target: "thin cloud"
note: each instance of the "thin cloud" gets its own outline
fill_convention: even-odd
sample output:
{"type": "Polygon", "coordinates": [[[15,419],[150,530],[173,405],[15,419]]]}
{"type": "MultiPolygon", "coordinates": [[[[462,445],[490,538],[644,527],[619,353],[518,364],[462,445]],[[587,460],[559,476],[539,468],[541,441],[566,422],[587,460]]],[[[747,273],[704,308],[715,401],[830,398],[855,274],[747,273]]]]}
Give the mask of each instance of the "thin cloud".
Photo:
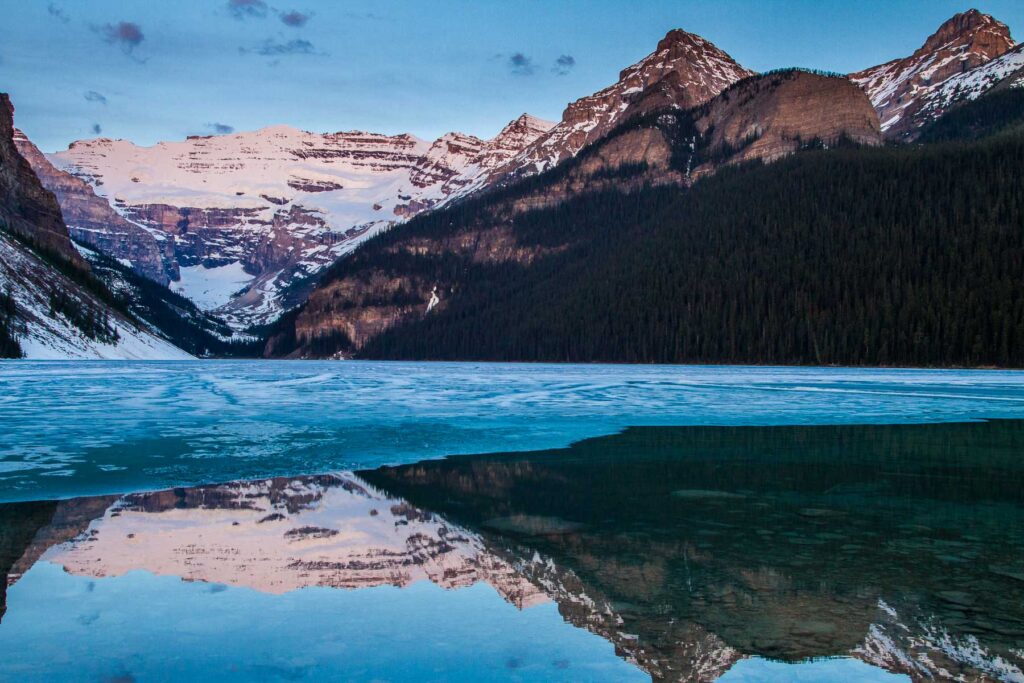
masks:
{"type": "Polygon", "coordinates": [[[535,66],[531,58],[518,51],[509,57],[508,62],[508,66],[514,75],[524,76],[528,76],[535,73],[535,66]]]}
{"type": "Polygon", "coordinates": [[[100,135],[102,132],[102,128],[100,124],[96,123],[94,124],[93,124],[91,128],[91,132],[95,135],[100,135]]]}
{"type": "Polygon", "coordinates": [[[47,7],[47,12],[54,18],[63,23],[69,23],[69,18],[61,7],[51,2],[47,7]]]}
{"type": "Polygon", "coordinates": [[[206,124],[207,128],[213,130],[214,133],[220,135],[233,133],[235,129],[233,126],[221,123],[214,122],[206,124]]]}
{"type": "Polygon", "coordinates": [[[249,53],[270,57],[277,57],[295,55],[324,55],[325,53],[318,51],[311,42],[303,39],[294,39],[283,42],[271,39],[267,39],[253,48],[240,48],[240,52],[244,54],[249,53]]]}
{"type": "Polygon", "coordinates": [[[342,15],[347,19],[376,21],[382,21],[386,19],[383,16],[369,12],[365,13],[347,12],[342,15]]]}
{"type": "Polygon", "coordinates": [[[227,8],[229,12],[235,19],[258,18],[262,18],[266,16],[269,8],[264,0],[229,0],[227,4],[227,8]]]}
{"type": "Polygon", "coordinates": [[[84,100],[91,102],[95,102],[103,105],[107,105],[107,98],[102,94],[96,91],[91,90],[84,93],[84,100]]]}
{"type": "Polygon", "coordinates": [[[290,27],[299,28],[305,26],[311,17],[312,15],[294,10],[287,12],[283,12],[279,14],[281,22],[290,27]]]}
{"type": "Polygon", "coordinates": [[[94,29],[103,36],[104,40],[108,43],[118,45],[126,54],[130,54],[144,41],[145,37],[139,25],[133,22],[122,21],[115,24],[108,24],[94,29]]]}
{"type": "Polygon", "coordinates": [[[567,75],[576,65],[576,61],[573,56],[563,54],[556,59],[551,69],[552,73],[561,76],[567,75]]]}

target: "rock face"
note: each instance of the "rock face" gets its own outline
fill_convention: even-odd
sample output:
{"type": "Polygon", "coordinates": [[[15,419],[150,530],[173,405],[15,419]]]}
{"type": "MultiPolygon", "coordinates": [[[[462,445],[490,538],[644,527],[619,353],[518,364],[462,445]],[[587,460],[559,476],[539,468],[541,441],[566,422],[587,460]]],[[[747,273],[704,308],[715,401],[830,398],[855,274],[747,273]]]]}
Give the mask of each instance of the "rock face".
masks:
{"type": "MultiPolygon", "coordinates": [[[[100,139],[73,143],[67,150],[48,156],[55,167],[70,174],[107,201],[128,225],[137,225],[166,242],[164,253],[174,287],[238,327],[268,322],[304,296],[303,281],[374,234],[435,205],[476,181],[477,176],[502,163],[553,125],[526,115],[512,122],[491,141],[453,132],[431,143],[406,135],[389,136],[365,132],[313,133],[282,126],[224,136],[197,136],[144,148],[122,140],[100,139]]],[[[114,257],[130,259],[127,242],[108,239],[109,249],[96,245],[114,257]]]]}
{"type": "Polygon", "coordinates": [[[71,237],[104,253],[129,262],[136,272],[164,285],[178,277],[177,265],[173,260],[172,244],[160,233],[154,234],[142,226],[127,220],[115,211],[106,200],[98,196],[88,183],[56,168],[20,130],[14,130],[14,141],[20,153],[29,163],[46,189],[54,193],[71,237]]]}
{"type": "Polygon", "coordinates": [[[695,123],[708,157],[722,157],[720,161],[707,161],[694,170],[694,177],[707,173],[722,163],[736,163],[757,159],[770,162],[810,144],[831,145],[843,139],[859,144],[880,145],[882,141],[878,117],[862,91],[847,79],[793,70],[746,79],[724,92],[698,111],[695,123]]]}
{"type": "Polygon", "coordinates": [[[27,160],[20,154],[14,140],[13,108],[7,95],[0,92],[0,289],[13,305],[13,313],[6,314],[5,329],[17,341],[21,353],[30,358],[100,358],[133,359],[188,358],[188,354],[140,326],[127,315],[114,308],[113,296],[94,276],[88,264],[71,241],[56,199],[42,184],[27,160]]]}
{"type": "Polygon", "coordinates": [[[88,266],[73,246],[61,216],[60,208],[53,194],[44,188],[29,163],[20,154],[14,142],[13,107],[7,93],[0,93],[0,226],[18,237],[59,257],[83,271],[88,271],[88,266]]]}
{"type": "Polygon", "coordinates": [[[542,172],[576,155],[581,149],[603,137],[617,125],[632,116],[668,106],[684,110],[706,102],[733,83],[754,73],[739,65],[726,53],[704,38],[679,29],[671,30],[659,43],[655,51],[639,62],[623,70],[616,83],[596,93],[571,103],[564,112],[561,122],[491,174],[487,182],[492,183],[508,175],[519,176],[542,172]]]}
{"type": "Polygon", "coordinates": [[[850,78],[866,91],[879,116],[883,132],[890,138],[901,140],[912,139],[917,129],[937,116],[935,108],[927,109],[925,103],[950,78],[963,74],[1008,52],[1015,44],[1006,25],[985,14],[973,9],[950,18],[910,56],[898,59],[851,74],[850,78]]]}

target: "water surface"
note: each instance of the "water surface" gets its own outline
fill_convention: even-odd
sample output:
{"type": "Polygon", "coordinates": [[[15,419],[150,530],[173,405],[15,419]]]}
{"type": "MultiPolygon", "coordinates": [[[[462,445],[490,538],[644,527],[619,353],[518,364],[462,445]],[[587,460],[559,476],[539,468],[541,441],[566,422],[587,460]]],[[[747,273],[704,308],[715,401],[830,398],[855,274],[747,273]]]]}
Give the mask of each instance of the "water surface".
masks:
{"type": "Polygon", "coordinates": [[[1013,372],[764,368],[257,362],[133,363],[17,363],[0,363],[0,680],[226,680],[631,681],[1024,681],[1024,382],[1013,372]]]}
{"type": "Polygon", "coordinates": [[[612,434],[628,426],[892,423],[1024,416],[1024,377],[1019,372],[667,366],[227,361],[179,362],[10,362],[0,362],[0,500],[29,500],[222,482],[237,479],[365,468],[449,455],[560,447],[587,437],[612,434]]]}
{"type": "Polygon", "coordinates": [[[996,421],[964,424],[845,426],[637,428],[560,449],[462,456],[350,473],[270,479],[142,493],[0,505],[0,568],[9,586],[0,623],[0,677],[21,680],[70,680],[204,678],[295,680],[594,680],[769,681],[1024,680],[1024,421],[996,421]]]}

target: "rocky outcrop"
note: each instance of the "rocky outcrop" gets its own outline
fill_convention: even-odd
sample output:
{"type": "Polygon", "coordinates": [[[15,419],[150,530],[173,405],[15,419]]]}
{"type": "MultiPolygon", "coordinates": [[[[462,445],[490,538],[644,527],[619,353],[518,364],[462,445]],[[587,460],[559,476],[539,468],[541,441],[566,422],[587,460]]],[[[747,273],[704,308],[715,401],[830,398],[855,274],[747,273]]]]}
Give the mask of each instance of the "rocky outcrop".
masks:
{"type": "Polygon", "coordinates": [[[954,16],[945,22],[910,56],[898,59],[851,74],[850,78],[864,89],[878,113],[882,129],[886,136],[898,140],[912,139],[920,127],[937,116],[935,109],[925,107],[926,100],[950,78],[963,74],[1008,52],[1015,44],[1006,25],[987,15],[973,9],[954,16]]]}
{"type": "Polygon", "coordinates": [[[159,239],[140,225],[129,221],[115,211],[107,201],[97,195],[88,183],[56,168],[20,130],[14,130],[14,142],[22,156],[28,161],[44,186],[54,194],[71,237],[117,259],[130,262],[132,268],[140,274],[164,285],[178,277],[177,264],[173,259],[173,244],[161,235],[159,239]]]}
{"type": "Polygon", "coordinates": [[[13,106],[7,93],[0,93],[0,226],[17,237],[69,263],[79,270],[88,271],[88,265],[75,250],[62,219],[60,208],[53,194],[44,187],[29,163],[20,153],[14,141],[13,106]]]}
{"type": "Polygon", "coordinates": [[[695,179],[721,165],[756,160],[771,162],[809,145],[831,145],[843,140],[863,145],[881,145],[882,139],[878,118],[869,101],[857,86],[845,78],[826,76],[795,69],[746,79],[727,90],[696,112],[695,123],[705,160],[691,173],[695,179]]]}

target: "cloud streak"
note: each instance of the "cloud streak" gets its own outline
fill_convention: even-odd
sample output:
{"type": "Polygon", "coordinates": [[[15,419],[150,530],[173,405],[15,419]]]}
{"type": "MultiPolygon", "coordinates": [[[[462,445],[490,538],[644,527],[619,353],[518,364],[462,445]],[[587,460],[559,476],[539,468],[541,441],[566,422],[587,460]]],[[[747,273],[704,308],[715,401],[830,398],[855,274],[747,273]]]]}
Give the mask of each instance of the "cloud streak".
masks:
{"type": "Polygon", "coordinates": [[[137,47],[144,41],[145,37],[138,23],[122,21],[115,24],[108,24],[94,29],[103,37],[106,42],[119,46],[126,54],[132,54],[135,48],[137,47]]]}
{"type": "Polygon", "coordinates": [[[532,59],[521,52],[517,52],[509,57],[507,64],[512,74],[520,76],[526,76],[533,75],[536,69],[532,59]]]}
{"type": "Polygon", "coordinates": [[[268,57],[278,57],[296,55],[309,55],[322,56],[326,54],[317,50],[311,42],[303,39],[294,39],[286,41],[280,41],[268,39],[252,48],[239,48],[242,54],[251,53],[268,57]]]}
{"type": "Polygon", "coordinates": [[[576,61],[574,57],[570,55],[563,54],[556,59],[551,69],[552,73],[561,76],[567,75],[576,65],[576,61]]]}
{"type": "Polygon", "coordinates": [[[264,0],[229,0],[227,4],[227,8],[232,17],[239,20],[250,18],[262,18],[266,16],[269,8],[264,0]]]}
{"type": "Polygon", "coordinates": [[[108,101],[106,97],[102,94],[96,91],[89,91],[85,92],[83,96],[86,101],[98,103],[106,106],[108,101]]]}
{"type": "Polygon", "coordinates": [[[294,10],[287,12],[283,12],[279,14],[280,21],[289,27],[298,28],[305,26],[311,17],[312,15],[294,10]]]}
{"type": "Polygon", "coordinates": [[[47,5],[47,12],[54,18],[63,23],[69,23],[69,18],[61,7],[52,2],[47,5]]]}

